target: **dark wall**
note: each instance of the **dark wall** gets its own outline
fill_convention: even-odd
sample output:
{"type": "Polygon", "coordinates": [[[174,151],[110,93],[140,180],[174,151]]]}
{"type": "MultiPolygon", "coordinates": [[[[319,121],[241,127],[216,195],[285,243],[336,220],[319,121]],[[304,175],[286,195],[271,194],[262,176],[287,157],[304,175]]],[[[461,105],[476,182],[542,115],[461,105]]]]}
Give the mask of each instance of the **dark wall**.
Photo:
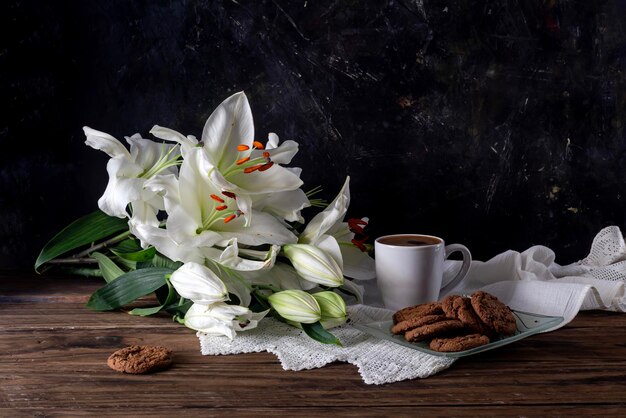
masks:
{"type": "Polygon", "coordinates": [[[28,268],[47,239],[70,221],[95,209],[107,180],[105,155],[84,145],[83,124],[121,137],[138,132],[146,134],[154,123],[199,136],[207,116],[226,96],[243,89],[250,99],[259,139],[271,130],[302,145],[294,164],[303,167],[305,186],[323,185],[327,198],[332,198],[348,173],[352,178],[352,203],[349,215],[371,217],[370,235],[410,231],[429,233],[467,244],[479,260],[510,248],[520,250],[535,244],[549,245],[564,263],[584,257],[591,239],[602,226],[625,224],[626,175],[624,129],[626,117],[626,4],[622,1],[457,1],[181,1],[57,1],[3,1],[0,12],[4,34],[0,40],[0,147],[0,268],[28,268]]]}

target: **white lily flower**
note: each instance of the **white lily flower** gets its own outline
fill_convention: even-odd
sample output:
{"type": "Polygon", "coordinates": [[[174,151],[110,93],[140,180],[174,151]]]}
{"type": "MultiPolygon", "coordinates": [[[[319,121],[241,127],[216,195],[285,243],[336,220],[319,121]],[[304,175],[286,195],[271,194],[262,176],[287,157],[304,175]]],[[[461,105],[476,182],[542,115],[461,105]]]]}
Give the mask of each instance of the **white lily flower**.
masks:
{"type": "Polygon", "coordinates": [[[321,318],[320,323],[325,329],[329,329],[341,325],[345,323],[347,319],[346,303],[341,296],[334,292],[328,291],[324,291],[312,294],[312,295],[319,304],[321,311],[321,318]]]}
{"type": "Polygon", "coordinates": [[[256,328],[259,322],[270,310],[258,313],[253,312],[244,306],[230,305],[223,303],[215,303],[208,306],[196,303],[190,307],[185,316],[184,321],[186,326],[197,331],[210,335],[223,335],[228,337],[232,340],[238,331],[245,331],[256,328]]]}
{"type": "Polygon", "coordinates": [[[366,224],[367,220],[351,220],[347,223],[343,222],[350,201],[349,182],[351,178],[347,177],[342,188],[336,198],[321,212],[314,217],[299,236],[298,243],[314,245],[322,248],[332,256],[342,268],[345,275],[349,277],[361,280],[368,280],[375,277],[375,262],[367,253],[363,244],[355,239],[355,235],[352,229],[360,229],[362,224],[366,224]]]}
{"type": "Polygon", "coordinates": [[[300,276],[308,281],[319,284],[334,287],[341,286],[344,281],[342,270],[333,257],[326,252],[316,246],[305,244],[291,244],[283,246],[283,250],[300,276]]]}
{"type": "Polygon", "coordinates": [[[171,275],[170,281],[179,295],[196,303],[207,305],[228,300],[228,291],[225,285],[218,276],[205,266],[196,263],[190,262],[184,264],[171,275]]]}
{"type": "Polygon", "coordinates": [[[243,271],[272,267],[278,247],[272,247],[272,252],[262,260],[249,260],[250,257],[239,257],[239,244],[254,246],[265,244],[276,246],[294,242],[298,239],[282,222],[267,213],[255,212],[254,221],[246,227],[241,211],[236,207],[236,198],[232,193],[218,190],[211,182],[204,180],[199,164],[203,150],[197,147],[186,150],[187,156],[180,168],[179,178],[172,176],[161,176],[147,181],[143,187],[163,197],[168,216],[165,230],[157,226],[131,225],[131,231],[144,242],[151,244],[160,252],[175,261],[190,261],[202,263],[206,258],[224,263],[227,267],[243,271]]]}
{"type": "Polygon", "coordinates": [[[86,136],[86,144],[95,149],[101,150],[108,154],[111,158],[107,164],[107,171],[109,175],[109,181],[104,193],[98,202],[99,208],[108,215],[122,218],[129,217],[127,206],[131,204],[133,214],[131,222],[138,224],[145,224],[158,225],[156,214],[163,206],[163,200],[153,192],[144,189],[144,185],[147,179],[160,175],[175,174],[179,158],[178,147],[167,144],[159,143],[143,138],[138,134],[125,138],[131,147],[129,152],[120,141],[108,134],[85,126],[83,130],[86,136]]]}
{"type": "MultiPolygon", "coordinates": [[[[251,209],[254,201],[264,200],[268,194],[278,193],[297,190],[302,184],[298,171],[291,170],[280,165],[289,163],[299,148],[295,141],[286,141],[279,146],[277,134],[270,134],[267,146],[255,140],[252,113],[246,96],[243,92],[239,92],[223,101],[209,117],[204,127],[200,144],[195,142],[195,138],[187,137],[173,130],[156,126],[150,132],[160,138],[179,142],[183,148],[183,154],[187,159],[187,153],[197,145],[201,144],[204,151],[201,172],[205,173],[218,190],[228,192],[237,197],[234,203],[244,217],[246,224],[250,224],[254,214],[251,209]]],[[[303,194],[292,194],[289,199],[271,199],[268,212],[291,219],[295,218],[299,219],[299,209],[309,203],[303,194]]]]}
{"type": "Polygon", "coordinates": [[[300,290],[287,290],[275,293],[269,296],[268,301],[280,316],[290,321],[301,323],[313,323],[318,322],[321,318],[321,310],[316,300],[310,294],[300,290]]]}
{"type": "Polygon", "coordinates": [[[280,245],[297,241],[296,237],[286,226],[269,214],[254,211],[254,221],[248,225],[245,224],[241,210],[237,206],[237,197],[229,192],[218,189],[211,182],[207,181],[201,168],[203,149],[195,148],[190,151],[181,166],[178,182],[149,181],[145,186],[163,194],[168,217],[166,226],[168,233],[176,243],[199,247],[226,246],[229,240],[236,238],[239,243],[252,246],[267,244],[280,245]]]}

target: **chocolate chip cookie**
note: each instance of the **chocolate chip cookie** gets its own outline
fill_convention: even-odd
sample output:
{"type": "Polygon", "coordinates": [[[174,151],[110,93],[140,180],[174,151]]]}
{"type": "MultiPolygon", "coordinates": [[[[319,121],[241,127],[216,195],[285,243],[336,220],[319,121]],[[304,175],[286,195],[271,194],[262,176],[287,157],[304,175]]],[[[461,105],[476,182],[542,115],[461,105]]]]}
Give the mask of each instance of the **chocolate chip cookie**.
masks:
{"type": "Polygon", "coordinates": [[[474,310],[482,322],[499,334],[506,336],[513,335],[517,331],[516,320],[509,307],[498,300],[498,298],[490,294],[483,291],[477,291],[471,295],[471,304],[474,310]]]}
{"type": "Polygon", "coordinates": [[[490,343],[489,337],[479,334],[469,334],[471,335],[460,336],[449,338],[435,338],[431,341],[429,346],[431,350],[441,352],[453,352],[464,351],[490,343]]]}
{"type": "Polygon", "coordinates": [[[442,321],[447,319],[445,315],[426,315],[424,316],[420,316],[410,317],[407,319],[394,325],[390,331],[394,334],[402,334],[412,329],[422,326],[442,321]]]}
{"type": "Polygon", "coordinates": [[[393,316],[393,323],[396,324],[412,317],[420,316],[435,315],[439,315],[443,314],[440,303],[436,302],[427,303],[404,308],[396,312],[393,316]]]}
{"type": "Polygon", "coordinates": [[[463,330],[464,327],[461,321],[457,320],[449,319],[422,326],[410,330],[405,333],[405,339],[410,342],[416,342],[426,340],[435,337],[451,333],[452,332],[463,330]]]}
{"type": "Polygon", "coordinates": [[[134,374],[141,374],[148,373],[164,369],[170,365],[172,361],[172,352],[164,347],[154,346],[142,346],[134,345],[119,350],[110,355],[107,361],[107,365],[114,370],[125,373],[134,374]]]}
{"type": "Polygon", "coordinates": [[[458,295],[449,295],[441,301],[442,309],[448,318],[460,320],[467,328],[476,333],[489,336],[493,334],[493,332],[490,327],[485,324],[475,312],[472,306],[469,298],[458,295]]]}

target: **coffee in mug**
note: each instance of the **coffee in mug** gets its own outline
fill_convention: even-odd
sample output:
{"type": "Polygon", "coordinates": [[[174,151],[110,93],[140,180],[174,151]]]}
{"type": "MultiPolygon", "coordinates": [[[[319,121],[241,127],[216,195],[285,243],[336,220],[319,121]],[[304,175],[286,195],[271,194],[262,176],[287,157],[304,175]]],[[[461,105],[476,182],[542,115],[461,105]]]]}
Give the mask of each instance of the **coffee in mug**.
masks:
{"type": "Polygon", "coordinates": [[[464,246],[460,244],[453,244],[446,246],[444,240],[435,236],[416,234],[399,234],[380,237],[375,241],[375,256],[377,283],[383,299],[384,304],[388,309],[397,310],[408,306],[437,301],[441,293],[446,293],[457,285],[467,274],[472,260],[470,251],[464,246]],[[463,256],[463,262],[460,272],[448,283],[442,287],[444,262],[450,254],[457,251],[461,252],[463,256]]]}

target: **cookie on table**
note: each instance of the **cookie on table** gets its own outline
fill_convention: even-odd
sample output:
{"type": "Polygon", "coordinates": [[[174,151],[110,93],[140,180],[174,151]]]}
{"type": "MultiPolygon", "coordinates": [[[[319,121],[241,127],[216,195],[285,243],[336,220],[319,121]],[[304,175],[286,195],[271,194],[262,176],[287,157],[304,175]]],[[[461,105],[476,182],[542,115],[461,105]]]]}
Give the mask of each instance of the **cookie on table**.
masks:
{"type": "Polygon", "coordinates": [[[448,338],[435,338],[431,341],[429,346],[431,350],[441,352],[455,352],[467,350],[488,344],[491,340],[486,335],[476,334],[472,334],[468,335],[448,338]]]}
{"type": "Polygon", "coordinates": [[[421,326],[410,330],[405,333],[405,340],[412,342],[416,342],[425,340],[447,334],[464,330],[464,326],[460,320],[448,319],[446,320],[437,322],[421,326]]]}
{"type": "Polygon", "coordinates": [[[443,311],[448,318],[460,320],[467,328],[473,332],[489,336],[493,334],[493,330],[483,322],[473,309],[469,298],[458,295],[450,295],[443,299],[441,303],[443,311]]]}
{"type": "Polygon", "coordinates": [[[471,295],[471,304],[478,317],[489,327],[497,333],[507,336],[515,334],[517,330],[516,319],[508,306],[504,304],[496,297],[483,291],[477,291],[471,295]]]}
{"type": "Polygon", "coordinates": [[[423,316],[414,316],[407,319],[396,324],[391,328],[391,332],[396,335],[403,334],[408,331],[415,328],[433,323],[442,321],[447,319],[445,315],[427,315],[423,316]]]}
{"type": "Polygon", "coordinates": [[[172,362],[172,352],[166,348],[157,346],[142,346],[134,345],[116,351],[107,359],[107,364],[110,368],[119,372],[133,374],[141,374],[153,372],[167,368],[172,362]]]}
{"type": "Polygon", "coordinates": [[[396,312],[393,316],[393,323],[396,324],[403,321],[407,320],[411,317],[433,315],[439,315],[443,314],[440,303],[436,302],[432,302],[408,307],[400,310],[396,312]]]}

